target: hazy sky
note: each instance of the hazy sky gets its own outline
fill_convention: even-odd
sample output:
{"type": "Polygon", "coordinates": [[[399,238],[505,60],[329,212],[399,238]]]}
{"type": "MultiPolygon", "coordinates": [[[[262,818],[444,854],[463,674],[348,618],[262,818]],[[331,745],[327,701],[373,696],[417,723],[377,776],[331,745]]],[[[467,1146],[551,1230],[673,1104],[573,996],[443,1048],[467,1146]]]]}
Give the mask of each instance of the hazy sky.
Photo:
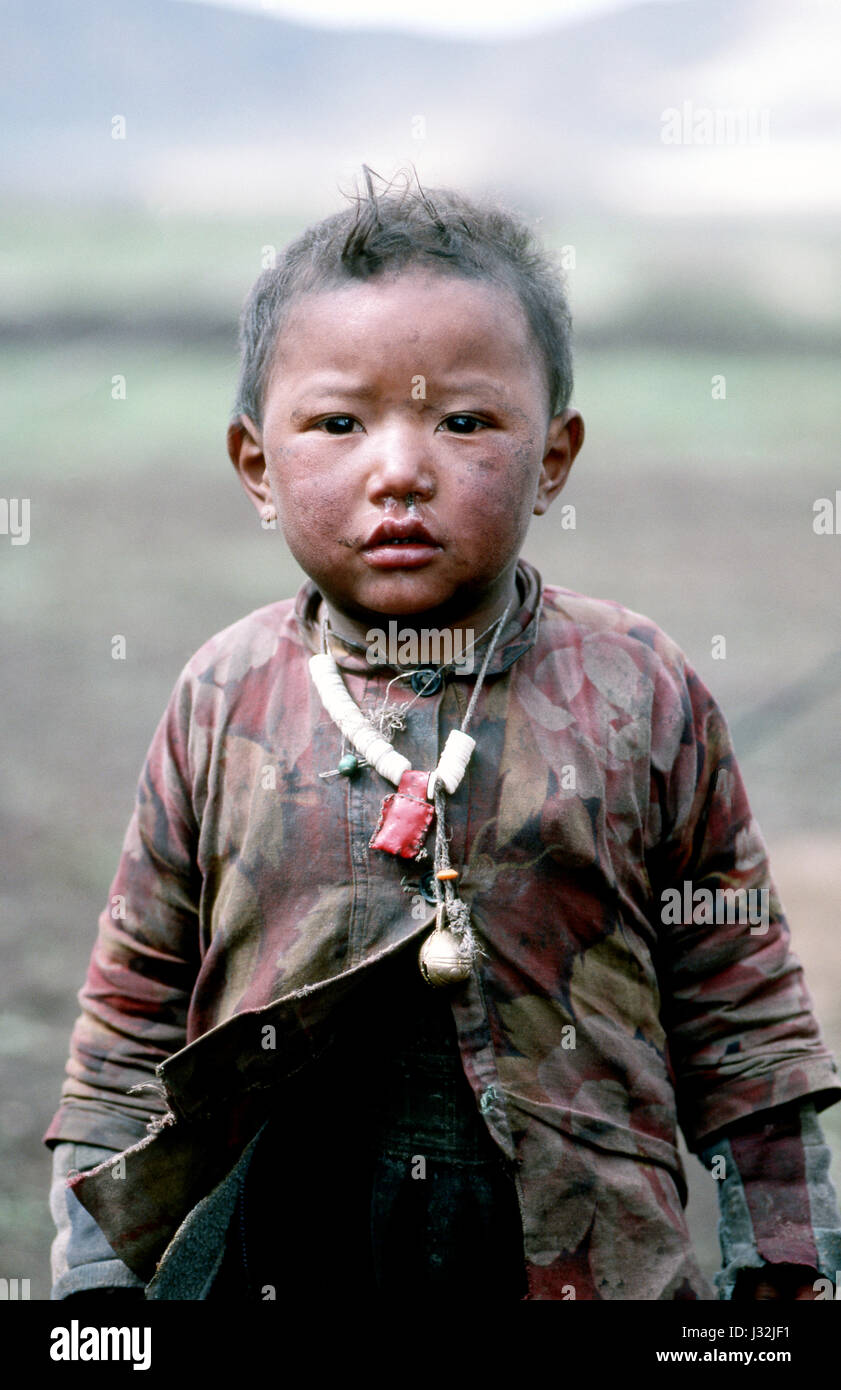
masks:
{"type": "MultiPolygon", "coordinates": [[[[568,19],[593,16],[630,7],[640,0],[513,0],[425,0],[418,0],[414,4],[390,0],[182,0],[186,3],[211,3],[276,15],[301,22],[347,28],[365,26],[387,29],[406,29],[476,38],[533,31],[568,19]]],[[[652,3],[677,4],[682,0],[648,0],[652,3]]]]}

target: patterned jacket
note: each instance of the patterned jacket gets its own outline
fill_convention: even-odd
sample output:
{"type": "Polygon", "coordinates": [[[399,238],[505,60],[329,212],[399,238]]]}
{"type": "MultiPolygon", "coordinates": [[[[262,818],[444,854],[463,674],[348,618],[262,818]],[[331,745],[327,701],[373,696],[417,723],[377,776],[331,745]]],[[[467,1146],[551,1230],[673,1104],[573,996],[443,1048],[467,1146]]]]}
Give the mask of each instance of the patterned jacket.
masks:
{"type": "MultiPolygon", "coordinates": [[[[488,1131],[515,1168],[530,1298],[710,1298],[687,1237],[678,1126],[692,1151],[738,1166],[737,1145],[709,1140],[758,1112],[808,1098],[819,1109],[841,1097],[838,1073],[818,1028],[721,712],[673,642],[649,620],[617,605],[546,585],[523,560],[518,567],[519,607],[501,635],[470,727],[477,745],[461,787],[449,800],[450,851],[483,953],[471,978],[450,993],[463,1065],[488,1131]]],[[[292,1075],[322,1054],[356,1010],[374,1006],[397,953],[428,935],[434,912],[424,893],[429,866],[368,847],[388,785],[367,767],[355,779],[319,776],[336,767],[343,745],[314,688],[306,661],[321,645],[315,617],[320,595],[308,581],[295,599],[265,606],[214,637],[186,664],[151,744],[123,851],[80,998],[62,1100],[44,1140],[123,1152],[117,1172],[110,1163],[71,1179],[72,1192],[95,1219],[116,1255],[143,1283],[177,1265],[179,1243],[229,1179],[292,1075]]],[[[440,688],[418,697],[403,683],[411,709],[394,743],[416,768],[434,768],[447,735],[463,717],[476,676],[448,670],[440,688]]],[[[799,1148],[789,1198],[801,1214],[769,1258],[798,1262],[806,1245],[819,1267],[836,1211],[809,1224],[809,1163],[799,1148]]],[[[396,671],[333,639],[333,651],[357,705],[373,710],[396,671]]],[[[739,1186],[741,1206],[767,1206],[769,1173],[757,1163],[739,1186]]]]}

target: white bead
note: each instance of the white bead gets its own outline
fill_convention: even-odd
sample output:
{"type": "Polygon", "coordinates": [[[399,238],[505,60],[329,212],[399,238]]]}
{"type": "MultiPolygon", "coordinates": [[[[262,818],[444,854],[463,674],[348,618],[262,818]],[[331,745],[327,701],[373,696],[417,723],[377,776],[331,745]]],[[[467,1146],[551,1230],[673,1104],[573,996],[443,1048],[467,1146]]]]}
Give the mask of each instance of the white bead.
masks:
{"type": "Polygon", "coordinates": [[[355,703],[332,656],[326,652],[310,656],[309,665],[313,680],[325,710],[364,759],[382,776],[397,786],[404,772],[411,770],[411,762],[401,754],[377,731],[355,703]]]}
{"type": "Polygon", "coordinates": [[[474,739],[460,730],[454,730],[449,734],[434,775],[442,782],[447,792],[451,795],[457,790],[463,779],[469,760],[476,745],[474,739]]]}

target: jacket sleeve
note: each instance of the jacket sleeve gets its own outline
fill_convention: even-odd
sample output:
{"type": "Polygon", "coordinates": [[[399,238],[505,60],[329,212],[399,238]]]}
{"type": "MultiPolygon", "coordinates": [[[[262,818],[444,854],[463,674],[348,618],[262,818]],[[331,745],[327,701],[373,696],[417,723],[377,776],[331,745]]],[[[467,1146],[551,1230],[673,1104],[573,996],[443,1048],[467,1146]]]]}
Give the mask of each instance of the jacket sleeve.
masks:
{"type": "Polygon", "coordinates": [[[74,1294],[100,1291],[111,1288],[142,1289],[145,1284],[115,1254],[96,1223],[67,1186],[67,1179],[70,1174],[92,1168],[112,1156],[113,1150],[90,1145],[58,1143],[53,1150],[53,1166],[49,1206],[57,1230],[51,1249],[52,1300],[62,1300],[74,1294]]]}
{"type": "Polygon", "coordinates": [[[690,1149],[698,1151],[706,1137],[751,1114],[810,1095],[819,1110],[841,1098],[841,1086],[834,1060],[822,1039],[800,963],[790,949],[790,933],[768,866],[766,847],[751,811],[724,717],[706,687],[688,666],[665,676],[653,722],[648,868],[657,933],[662,1010],[680,1124],[690,1149]]]}
{"type": "Polygon", "coordinates": [[[99,930],[79,999],[82,1011],[73,1028],[60,1106],[43,1139],[50,1147],[60,1140],[123,1150],[145,1136],[148,1121],[166,1109],[154,1076],[156,1065],[185,1045],[187,1013],[199,966],[198,913],[201,878],[197,866],[197,823],[193,807],[189,757],[191,695],[185,667],[155,733],[139,782],[135,805],[107,903],[99,919],[99,930]]]}
{"type": "Polygon", "coordinates": [[[829,1174],[831,1155],[825,1141],[813,1102],[806,1100],[767,1113],[754,1115],[722,1132],[702,1152],[701,1159],[718,1183],[722,1268],[716,1278],[721,1298],[731,1299],[739,1271],[773,1265],[793,1265],[813,1269],[834,1288],[837,1270],[841,1268],[841,1222],[835,1190],[829,1174]]]}

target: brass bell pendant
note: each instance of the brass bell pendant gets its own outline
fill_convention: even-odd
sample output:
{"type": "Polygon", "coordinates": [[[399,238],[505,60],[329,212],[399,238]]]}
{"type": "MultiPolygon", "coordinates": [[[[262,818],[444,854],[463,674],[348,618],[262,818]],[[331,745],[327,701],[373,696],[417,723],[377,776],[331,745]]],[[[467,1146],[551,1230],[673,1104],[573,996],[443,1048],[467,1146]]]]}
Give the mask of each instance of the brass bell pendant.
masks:
{"type": "Polygon", "coordinates": [[[473,961],[473,951],[460,949],[458,940],[451,931],[437,927],[424,942],[419,953],[419,962],[421,973],[428,984],[438,987],[459,983],[467,979],[471,972],[473,961]]]}

